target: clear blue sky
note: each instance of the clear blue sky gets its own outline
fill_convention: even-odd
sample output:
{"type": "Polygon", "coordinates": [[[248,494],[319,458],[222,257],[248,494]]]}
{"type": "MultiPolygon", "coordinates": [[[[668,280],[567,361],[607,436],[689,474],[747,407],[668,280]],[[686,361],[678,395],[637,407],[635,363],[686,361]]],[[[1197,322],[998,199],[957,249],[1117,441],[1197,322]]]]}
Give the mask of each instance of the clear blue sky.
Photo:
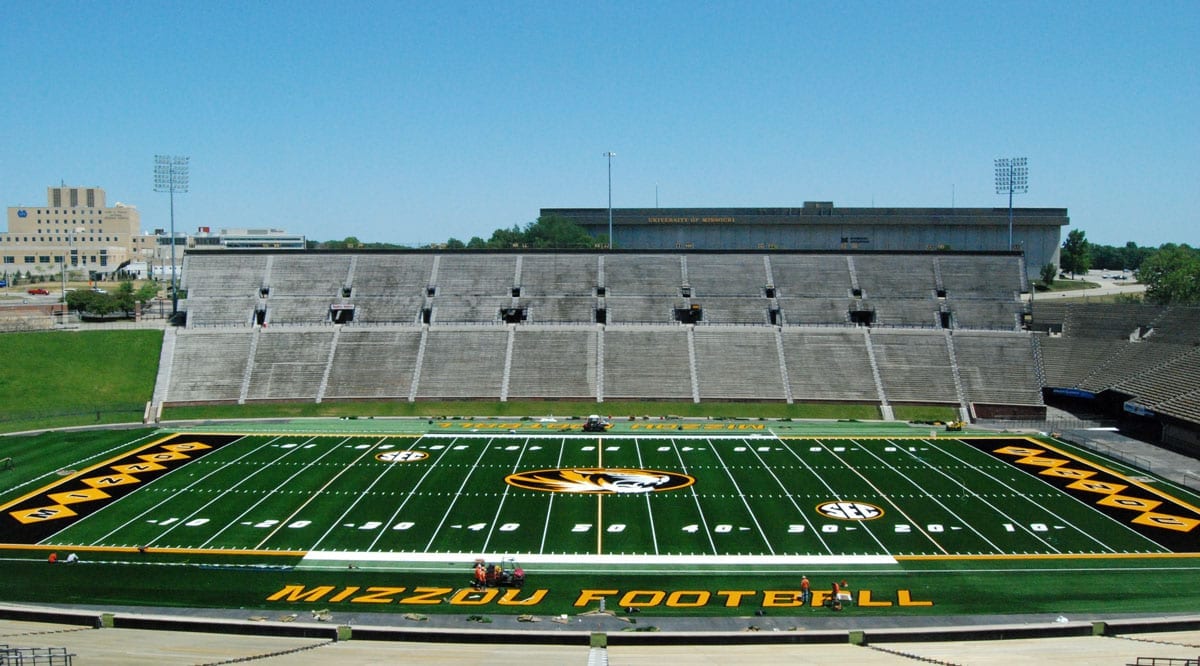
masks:
{"type": "Polygon", "coordinates": [[[1200,242],[1200,2],[692,2],[52,2],[0,1],[5,31],[0,50],[0,206],[43,204],[47,185],[103,186],[110,199],[138,206],[144,229],[168,226],[168,195],[153,193],[153,158],[156,152],[191,156],[190,192],[176,199],[176,228],[271,226],[325,240],[356,236],[365,241],[416,243],[489,236],[494,229],[533,222],[541,208],[607,206],[607,151],[613,151],[613,206],[666,207],[798,205],[807,200],[828,200],[842,206],[1002,206],[1008,201],[994,191],[993,158],[1027,156],[1031,183],[1017,206],[1067,207],[1073,224],[1098,244],[1200,242]]]}

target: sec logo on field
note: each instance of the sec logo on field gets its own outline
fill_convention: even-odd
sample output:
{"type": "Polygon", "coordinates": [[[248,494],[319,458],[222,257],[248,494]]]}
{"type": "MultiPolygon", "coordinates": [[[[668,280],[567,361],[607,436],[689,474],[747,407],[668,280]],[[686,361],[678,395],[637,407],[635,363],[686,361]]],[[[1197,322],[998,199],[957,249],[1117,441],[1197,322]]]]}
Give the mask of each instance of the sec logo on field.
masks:
{"type": "Polygon", "coordinates": [[[421,461],[430,457],[428,453],[420,451],[402,450],[398,451],[389,451],[377,454],[374,458],[381,462],[393,463],[421,461]]]}
{"type": "Polygon", "coordinates": [[[841,520],[847,520],[862,521],[873,520],[883,516],[885,512],[880,508],[871,504],[862,502],[834,501],[824,503],[817,506],[817,512],[826,517],[841,520]]]}

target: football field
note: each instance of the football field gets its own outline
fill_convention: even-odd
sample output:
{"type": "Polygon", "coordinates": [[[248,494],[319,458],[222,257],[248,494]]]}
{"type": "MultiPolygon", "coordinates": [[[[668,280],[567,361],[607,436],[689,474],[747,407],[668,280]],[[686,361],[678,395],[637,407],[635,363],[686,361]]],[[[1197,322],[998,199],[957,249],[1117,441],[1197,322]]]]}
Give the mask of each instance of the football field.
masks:
{"type": "Polygon", "coordinates": [[[268,560],[274,555],[303,556],[308,560],[408,562],[517,558],[524,563],[610,565],[631,564],[885,564],[907,559],[1122,557],[1200,553],[1200,514],[1195,497],[1178,488],[1048,440],[1014,436],[948,437],[778,437],[768,433],[752,435],[513,434],[505,432],[366,436],[161,433],[80,457],[72,466],[38,479],[0,511],[0,543],[22,547],[74,548],[87,551],[156,550],[216,552],[268,560]]]}

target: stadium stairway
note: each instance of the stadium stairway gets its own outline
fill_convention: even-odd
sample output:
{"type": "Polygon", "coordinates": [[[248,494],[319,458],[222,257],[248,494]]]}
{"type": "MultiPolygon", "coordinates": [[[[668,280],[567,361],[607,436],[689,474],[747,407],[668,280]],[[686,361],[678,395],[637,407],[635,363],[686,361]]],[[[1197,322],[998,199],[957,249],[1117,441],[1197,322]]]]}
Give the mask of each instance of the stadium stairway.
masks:
{"type": "Polygon", "coordinates": [[[152,397],[152,413],[158,414],[159,406],[167,399],[168,390],[173,369],[177,331],[174,327],[165,327],[154,391],[152,397]]]}

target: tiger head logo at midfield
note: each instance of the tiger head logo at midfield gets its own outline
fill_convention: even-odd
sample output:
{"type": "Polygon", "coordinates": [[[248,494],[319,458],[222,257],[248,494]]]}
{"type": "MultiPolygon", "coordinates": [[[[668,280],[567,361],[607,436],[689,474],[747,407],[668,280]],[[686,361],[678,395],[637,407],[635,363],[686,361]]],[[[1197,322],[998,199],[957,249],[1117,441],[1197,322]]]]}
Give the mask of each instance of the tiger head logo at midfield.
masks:
{"type": "Polygon", "coordinates": [[[692,485],[696,480],[692,477],[677,473],[649,470],[618,468],[570,468],[530,471],[510,475],[505,478],[506,483],[520,488],[550,492],[606,494],[644,493],[680,489],[692,485]]]}

